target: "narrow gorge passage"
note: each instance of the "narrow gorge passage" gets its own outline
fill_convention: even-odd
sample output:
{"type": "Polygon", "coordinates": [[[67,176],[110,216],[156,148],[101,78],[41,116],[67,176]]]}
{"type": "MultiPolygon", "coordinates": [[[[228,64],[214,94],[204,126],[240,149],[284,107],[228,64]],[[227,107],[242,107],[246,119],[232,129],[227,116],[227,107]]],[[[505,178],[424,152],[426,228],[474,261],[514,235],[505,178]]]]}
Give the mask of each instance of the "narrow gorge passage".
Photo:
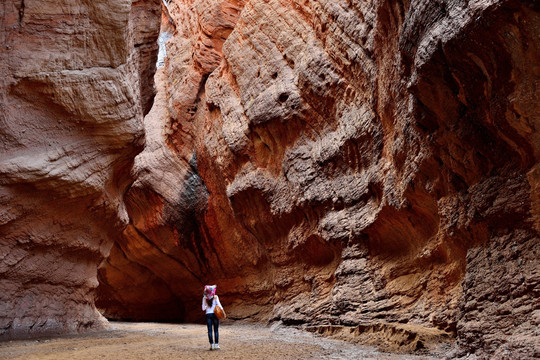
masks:
{"type": "MultiPolygon", "coordinates": [[[[346,1],[342,0],[47,0],[4,0],[0,12],[0,341],[101,331],[117,321],[173,322],[171,335],[185,324],[202,324],[201,295],[205,284],[214,284],[231,320],[257,323],[255,331],[270,335],[260,326],[272,324],[285,332],[297,327],[324,336],[410,356],[491,359],[540,358],[540,124],[538,90],[540,83],[540,7],[532,0],[463,1],[459,0],[346,1]]],[[[147,325],[136,323],[121,328],[135,341],[133,329],[147,325]]],[[[336,356],[317,347],[309,357],[336,356]]],[[[22,351],[20,347],[2,344],[1,351],[22,351]]],[[[151,334],[159,325],[148,325],[151,334]]]]}

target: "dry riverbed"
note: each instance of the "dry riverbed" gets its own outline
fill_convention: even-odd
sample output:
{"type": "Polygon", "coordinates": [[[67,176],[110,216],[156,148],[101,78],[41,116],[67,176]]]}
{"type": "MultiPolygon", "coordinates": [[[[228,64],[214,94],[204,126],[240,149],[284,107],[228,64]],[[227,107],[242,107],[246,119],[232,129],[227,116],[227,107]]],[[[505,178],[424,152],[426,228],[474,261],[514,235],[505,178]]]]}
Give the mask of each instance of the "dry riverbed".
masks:
{"type": "Polygon", "coordinates": [[[409,359],[437,359],[438,357],[392,354],[380,352],[374,348],[356,345],[343,341],[331,339],[289,327],[279,326],[267,327],[260,325],[232,322],[222,323],[220,327],[220,350],[210,352],[205,325],[189,324],[136,323],[112,322],[109,330],[72,336],[34,340],[24,340],[0,342],[0,359],[48,359],[61,360],[68,359],[89,360],[112,359],[128,360],[135,359],[214,359],[296,359],[381,359],[386,360],[409,359]]]}

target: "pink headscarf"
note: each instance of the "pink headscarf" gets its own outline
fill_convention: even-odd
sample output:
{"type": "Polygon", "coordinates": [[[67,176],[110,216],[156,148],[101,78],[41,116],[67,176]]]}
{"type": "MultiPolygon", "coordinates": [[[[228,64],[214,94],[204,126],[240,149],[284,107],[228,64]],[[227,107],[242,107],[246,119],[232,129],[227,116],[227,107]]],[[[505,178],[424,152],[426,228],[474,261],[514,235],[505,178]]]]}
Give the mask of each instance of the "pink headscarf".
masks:
{"type": "Polygon", "coordinates": [[[205,297],[209,300],[213,298],[216,292],[217,285],[206,285],[204,289],[203,296],[205,297]]]}

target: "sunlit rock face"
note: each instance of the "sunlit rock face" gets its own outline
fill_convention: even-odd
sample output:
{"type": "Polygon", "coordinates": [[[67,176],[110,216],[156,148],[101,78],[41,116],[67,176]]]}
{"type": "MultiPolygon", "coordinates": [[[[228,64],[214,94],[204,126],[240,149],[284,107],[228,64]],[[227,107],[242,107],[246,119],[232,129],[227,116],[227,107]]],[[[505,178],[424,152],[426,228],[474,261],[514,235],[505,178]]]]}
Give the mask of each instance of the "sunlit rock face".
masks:
{"type": "Polygon", "coordinates": [[[97,268],[129,221],[123,198],[126,189],[133,180],[130,170],[136,154],[142,150],[144,143],[143,115],[151,108],[154,94],[153,79],[157,50],[156,40],[159,33],[160,2],[156,0],[130,1],[72,1],[5,0],[0,6],[0,98],[0,339],[36,336],[78,331],[103,327],[107,323],[94,306],[94,295],[97,284],[97,268]]]}

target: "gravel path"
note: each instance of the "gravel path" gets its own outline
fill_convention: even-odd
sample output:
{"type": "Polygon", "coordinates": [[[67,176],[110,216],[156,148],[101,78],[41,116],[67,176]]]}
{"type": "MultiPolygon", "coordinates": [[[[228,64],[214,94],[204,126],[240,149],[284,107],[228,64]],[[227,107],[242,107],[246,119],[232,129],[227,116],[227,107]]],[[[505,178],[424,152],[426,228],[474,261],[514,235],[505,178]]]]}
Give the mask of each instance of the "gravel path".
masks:
{"type": "Polygon", "coordinates": [[[281,359],[381,359],[385,360],[406,359],[438,359],[434,357],[382,353],[373,348],[330,339],[289,327],[277,326],[270,327],[234,322],[225,322],[220,325],[220,342],[221,350],[210,351],[206,333],[206,326],[195,324],[128,323],[112,322],[109,330],[75,336],[66,336],[57,338],[0,342],[0,359],[50,359],[61,360],[68,359],[89,360],[112,359],[116,360],[147,359],[268,359],[276,360],[281,359]]]}

